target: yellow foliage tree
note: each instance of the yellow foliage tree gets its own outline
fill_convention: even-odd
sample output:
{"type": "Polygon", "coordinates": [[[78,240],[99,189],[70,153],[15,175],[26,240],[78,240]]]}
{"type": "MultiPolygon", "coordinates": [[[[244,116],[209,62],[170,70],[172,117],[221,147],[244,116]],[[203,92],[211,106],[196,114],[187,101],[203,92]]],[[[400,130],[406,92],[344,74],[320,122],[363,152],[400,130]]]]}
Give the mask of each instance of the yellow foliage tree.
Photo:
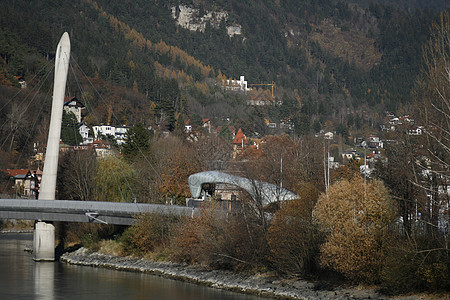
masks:
{"type": "Polygon", "coordinates": [[[387,189],[381,181],[375,180],[366,183],[360,176],[337,182],[329,188],[328,192],[321,195],[313,212],[321,228],[327,235],[326,241],[321,248],[321,264],[339,272],[351,280],[371,283],[378,280],[382,261],[382,246],[386,225],[390,223],[394,216],[394,209],[387,189]]]}

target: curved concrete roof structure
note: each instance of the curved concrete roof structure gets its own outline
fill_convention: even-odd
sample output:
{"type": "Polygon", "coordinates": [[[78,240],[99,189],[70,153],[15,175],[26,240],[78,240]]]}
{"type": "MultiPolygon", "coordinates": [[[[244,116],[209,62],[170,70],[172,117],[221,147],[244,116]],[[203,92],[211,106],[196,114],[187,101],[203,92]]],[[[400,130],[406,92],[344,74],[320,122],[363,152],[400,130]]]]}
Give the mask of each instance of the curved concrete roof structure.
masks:
{"type": "Polygon", "coordinates": [[[273,202],[298,199],[301,197],[288,190],[269,183],[253,180],[216,171],[206,171],[198,173],[189,176],[188,181],[191,193],[194,198],[199,198],[201,194],[202,184],[207,183],[224,183],[236,185],[247,191],[253,199],[261,199],[263,205],[265,206],[273,202]]]}

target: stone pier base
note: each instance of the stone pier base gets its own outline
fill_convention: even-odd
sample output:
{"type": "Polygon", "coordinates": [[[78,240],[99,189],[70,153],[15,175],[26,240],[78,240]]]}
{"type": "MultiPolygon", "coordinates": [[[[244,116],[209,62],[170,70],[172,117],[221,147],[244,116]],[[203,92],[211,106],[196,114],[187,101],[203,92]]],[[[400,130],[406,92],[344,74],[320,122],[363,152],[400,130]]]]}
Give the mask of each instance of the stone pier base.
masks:
{"type": "Polygon", "coordinates": [[[52,224],[39,221],[35,225],[33,244],[33,259],[36,261],[55,261],[55,228],[52,224]]]}

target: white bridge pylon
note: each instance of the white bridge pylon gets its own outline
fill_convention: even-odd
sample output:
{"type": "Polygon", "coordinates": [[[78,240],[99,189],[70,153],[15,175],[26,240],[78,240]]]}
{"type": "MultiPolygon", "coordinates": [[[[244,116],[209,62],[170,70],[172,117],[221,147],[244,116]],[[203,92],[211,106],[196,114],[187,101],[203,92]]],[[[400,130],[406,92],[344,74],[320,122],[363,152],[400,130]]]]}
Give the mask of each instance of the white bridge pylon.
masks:
{"type": "Polygon", "coordinates": [[[63,110],[65,91],[70,55],[70,41],[68,33],[66,31],[62,36],[57,47],[55,62],[55,67],[54,84],[52,106],[51,115],[47,145],[45,157],[45,161],[40,189],[39,196],[39,200],[55,200],[56,183],[59,154],[59,147],[63,110]]]}
{"type": "MultiPolygon", "coordinates": [[[[57,173],[59,154],[59,147],[63,110],[65,92],[70,56],[70,41],[68,33],[66,31],[62,36],[59,42],[56,50],[54,82],[52,105],[50,124],[43,172],[38,200],[55,200],[57,173]]],[[[35,226],[33,245],[33,259],[36,261],[55,261],[55,246],[54,225],[38,221],[35,226]]]]}

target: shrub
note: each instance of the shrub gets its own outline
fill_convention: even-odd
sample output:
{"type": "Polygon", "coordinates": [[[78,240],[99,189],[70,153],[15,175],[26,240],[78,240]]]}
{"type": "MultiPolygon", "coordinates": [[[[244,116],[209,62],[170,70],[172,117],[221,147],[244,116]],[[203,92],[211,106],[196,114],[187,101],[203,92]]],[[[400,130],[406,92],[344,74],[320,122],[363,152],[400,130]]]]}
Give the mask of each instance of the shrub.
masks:
{"type": "Polygon", "coordinates": [[[198,228],[200,228],[202,223],[201,217],[195,218],[186,217],[181,219],[178,225],[174,227],[174,232],[172,238],[170,247],[171,249],[171,259],[175,261],[187,263],[192,263],[199,262],[197,255],[200,252],[195,249],[200,244],[200,240],[198,232],[198,228]]]}
{"type": "Polygon", "coordinates": [[[167,246],[169,241],[173,225],[178,221],[177,217],[156,212],[154,213],[147,213],[140,215],[137,219],[137,223],[132,228],[127,231],[127,235],[131,235],[127,241],[128,236],[124,237],[124,243],[130,243],[134,244],[125,246],[130,249],[135,248],[143,252],[149,252],[154,250],[159,247],[163,248],[167,246]]]}
{"type": "Polygon", "coordinates": [[[207,265],[214,268],[241,270],[258,269],[264,267],[267,254],[267,245],[263,228],[258,222],[257,218],[248,210],[244,209],[240,212],[229,214],[216,209],[214,205],[213,206],[202,210],[201,216],[191,219],[185,219],[176,231],[172,245],[173,249],[173,259],[188,262],[195,262],[207,265]]]}
{"type": "Polygon", "coordinates": [[[100,248],[100,243],[99,245],[100,239],[100,238],[97,232],[90,232],[83,234],[81,237],[81,241],[84,247],[92,251],[98,251],[100,248]]]}
{"type": "Polygon", "coordinates": [[[312,210],[318,197],[318,191],[311,185],[307,185],[300,193],[301,200],[294,200],[283,204],[281,209],[275,213],[275,217],[268,230],[268,241],[270,252],[270,259],[276,269],[281,273],[291,275],[305,275],[313,273],[316,269],[317,265],[316,259],[319,255],[319,250],[321,239],[321,235],[316,225],[312,220],[312,210]]]}
{"type": "Polygon", "coordinates": [[[81,244],[85,247],[92,251],[98,251],[100,246],[99,244],[100,240],[104,239],[108,239],[113,238],[114,234],[122,230],[122,226],[107,225],[103,224],[87,223],[73,223],[55,222],[56,232],[56,236],[64,242],[64,247],[70,247],[81,244]]]}
{"type": "Polygon", "coordinates": [[[121,247],[121,254],[124,255],[132,255],[132,254],[136,255],[141,254],[141,251],[134,242],[133,239],[134,239],[134,235],[135,227],[131,226],[130,226],[118,237],[118,241],[121,247]]]}
{"type": "Polygon", "coordinates": [[[450,263],[449,242],[444,240],[439,240],[428,237],[417,237],[413,239],[393,234],[390,238],[390,247],[386,247],[386,253],[382,268],[381,277],[381,284],[385,293],[392,294],[400,294],[414,291],[419,292],[433,292],[446,291],[450,290],[450,263]]]}

